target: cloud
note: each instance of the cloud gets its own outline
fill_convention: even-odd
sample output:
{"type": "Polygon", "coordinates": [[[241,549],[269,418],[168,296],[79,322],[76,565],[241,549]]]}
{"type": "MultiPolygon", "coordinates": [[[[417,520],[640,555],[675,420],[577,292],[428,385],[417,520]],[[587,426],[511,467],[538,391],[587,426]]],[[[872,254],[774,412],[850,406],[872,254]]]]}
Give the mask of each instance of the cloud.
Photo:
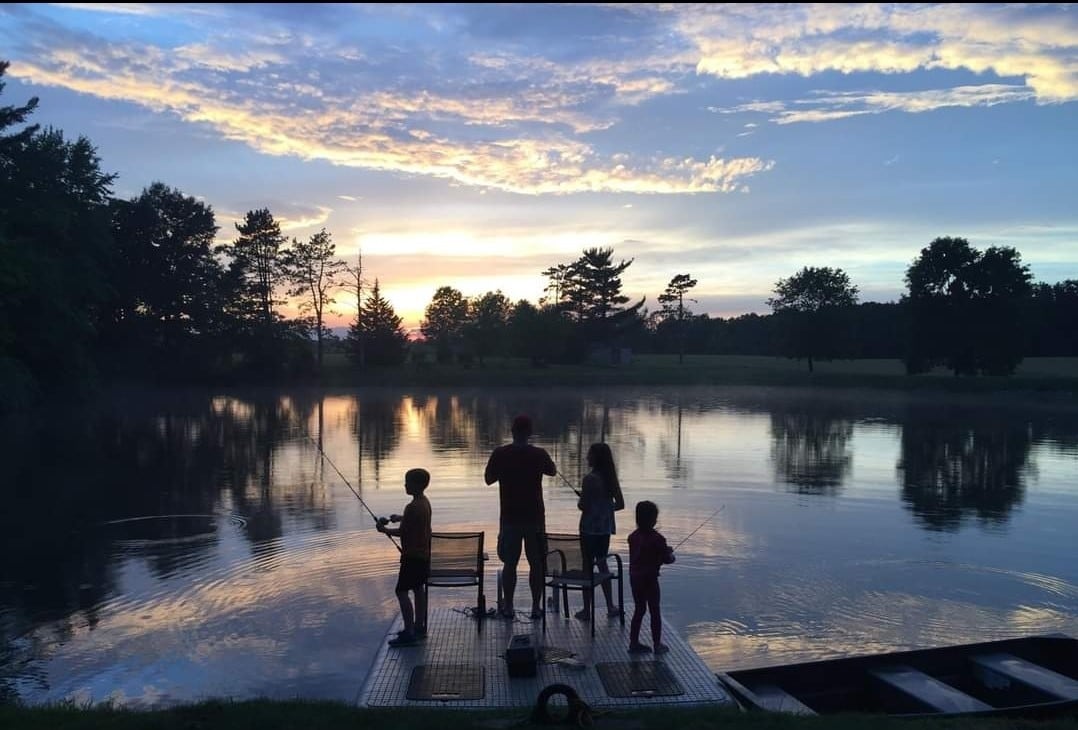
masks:
{"type": "Polygon", "coordinates": [[[691,41],[699,53],[697,73],[738,80],[762,74],[795,74],[807,77],[824,72],[896,74],[935,69],[960,70],[1022,78],[1038,103],[1056,103],[1078,100],[1078,15],[1071,5],[823,5],[675,6],[672,10],[678,31],[691,41]]]}
{"type": "Polygon", "coordinates": [[[429,91],[376,90],[372,93],[349,93],[294,82],[274,52],[224,54],[204,44],[181,47],[181,53],[167,54],[157,47],[133,44],[98,45],[70,43],[13,66],[10,74],[39,84],[62,87],[101,98],[131,102],[213,128],[225,138],[242,142],[264,153],[327,161],[337,165],[442,178],[466,185],[523,194],[559,194],[605,192],[673,194],[737,191],[746,177],[770,170],[773,162],[754,157],[700,159],[640,154],[602,153],[578,135],[606,128],[610,124],[575,110],[580,95],[562,88],[525,89],[514,95],[479,95],[475,89],[465,89],[460,97],[429,91]]]}
{"type": "Polygon", "coordinates": [[[1027,87],[1001,84],[982,84],[984,85],[902,92],[868,91],[838,92],[819,92],[808,98],[790,102],[776,101],[755,101],[723,109],[714,107],[710,110],[725,114],[736,113],[771,113],[770,121],[779,124],[831,121],[844,118],[895,111],[910,113],[923,113],[950,107],[988,107],[1000,104],[1034,100],[1035,93],[1027,87]]]}

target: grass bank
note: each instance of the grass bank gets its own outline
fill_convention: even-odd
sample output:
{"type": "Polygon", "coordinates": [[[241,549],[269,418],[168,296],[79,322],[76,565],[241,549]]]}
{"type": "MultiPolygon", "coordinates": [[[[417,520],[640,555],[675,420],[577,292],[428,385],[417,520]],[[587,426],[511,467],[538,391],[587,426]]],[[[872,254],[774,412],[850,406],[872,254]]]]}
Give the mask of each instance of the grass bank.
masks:
{"type": "MultiPolygon", "coordinates": [[[[155,711],[140,711],[109,709],[81,709],[69,706],[42,708],[0,707],[0,726],[8,730],[292,730],[339,730],[343,728],[377,728],[381,730],[433,730],[458,729],[499,730],[518,727],[551,727],[529,723],[526,711],[469,712],[456,710],[367,710],[335,702],[264,701],[210,702],[155,711]]],[[[1078,730],[1078,720],[1072,717],[1041,722],[1027,719],[995,720],[934,720],[914,721],[856,715],[821,718],[803,718],[765,714],[745,714],[734,711],[700,708],[628,711],[599,715],[594,727],[615,730],[776,730],[937,730],[1022,730],[1078,730]]]]}
{"type": "Polygon", "coordinates": [[[1078,358],[1032,358],[1024,361],[1013,377],[990,376],[956,377],[942,369],[916,376],[906,376],[901,361],[888,359],[844,360],[817,363],[814,373],[808,373],[805,363],[783,358],[752,356],[686,356],[684,364],[679,364],[676,355],[638,355],[631,364],[617,367],[586,365],[553,365],[537,368],[522,360],[507,358],[488,359],[484,366],[439,365],[410,363],[395,369],[376,371],[357,371],[341,353],[327,355],[323,384],[333,386],[396,385],[440,386],[496,385],[507,386],[698,385],[810,386],[876,388],[910,391],[980,392],[1015,391],[1068,393],[1078,396],[1078,358]]]}

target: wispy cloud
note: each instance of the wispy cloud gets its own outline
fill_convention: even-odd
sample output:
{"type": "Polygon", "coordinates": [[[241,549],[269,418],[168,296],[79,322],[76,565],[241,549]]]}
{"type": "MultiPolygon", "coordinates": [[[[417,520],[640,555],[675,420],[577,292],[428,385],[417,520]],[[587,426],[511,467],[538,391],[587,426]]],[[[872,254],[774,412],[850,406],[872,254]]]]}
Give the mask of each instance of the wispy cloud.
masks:
{"type": "Polygon", "coordinates": [[[1070,4],[1046,5],[833,5],[790,4],[786,5],[756,5],[672,6],[669,10],[679,31],[692,41],[699,54],[698,73],[726,78],[745,78],[761,74],[793,74],[809,76],[828,71],[895,74],[934,69],[962,70],[1022,78],[1039,104],[1078,100],[1078,14],[1070,4]]]}
{"type": "Polygon", "coordinates": [[[726,114],[750,112],[772,114],[770,121],[780,124],[830,121],[855,116],[896,111],[911,113],[922,113],[950,107],[985,107],[1022,101],[1033,101],[1035,93],[1027,87],[998,84],[979,85],[905,92],[865,91],[843,92],[818,92],[809,98],[791,101],[755,101],[723,109],[712,107],[710,110],[726,114]]]}

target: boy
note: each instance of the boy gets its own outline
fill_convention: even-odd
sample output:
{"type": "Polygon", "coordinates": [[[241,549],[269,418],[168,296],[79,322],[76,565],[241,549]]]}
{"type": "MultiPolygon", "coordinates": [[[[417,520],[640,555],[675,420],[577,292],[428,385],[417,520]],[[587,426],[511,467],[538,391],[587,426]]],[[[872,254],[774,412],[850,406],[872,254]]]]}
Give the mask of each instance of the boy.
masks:
{"type": "Polygon", "coordinates": [[[424,585],[430,574],[431,505],[424,494],[430,480],[429,472],[420,468],[408,470],[405,476],[405,492],[412,496],[412,501],[406,505],[399,528],[388,528],[382,520],[377,523],[378,531],[401,538],[401,557],[396,593],[400,605],[404,627],[397,637],[389,641],[391,647],[412,646],[426,636],[427,599],[424,585]],[[415,604],[414,609],[409,597],[409,590],[415,593],[415,604]]]}

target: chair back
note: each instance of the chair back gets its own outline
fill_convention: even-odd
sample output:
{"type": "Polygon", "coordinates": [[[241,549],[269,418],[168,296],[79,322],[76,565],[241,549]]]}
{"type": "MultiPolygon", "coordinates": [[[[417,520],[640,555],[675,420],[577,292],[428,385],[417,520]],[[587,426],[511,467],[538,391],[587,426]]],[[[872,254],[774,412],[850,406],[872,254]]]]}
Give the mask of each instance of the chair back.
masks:
{"type": "Polygon", "coordinates": [[[546,575],[563,575],[563,564],[562,560],[564,557],[564,574],[586,575],[590,571],[586,568],[579,534],[571,533],[546,533],[547,551],[546,575]]]}
{"type": "Polygon", "coordinates": [[[430,549],[430,577],[429,584],[436,585],[441,581],[451,581],[451,585],[466,585],[479,583],[483,568],[483,552],[484,532],[435,532],[431,534],[430,549]]]}

